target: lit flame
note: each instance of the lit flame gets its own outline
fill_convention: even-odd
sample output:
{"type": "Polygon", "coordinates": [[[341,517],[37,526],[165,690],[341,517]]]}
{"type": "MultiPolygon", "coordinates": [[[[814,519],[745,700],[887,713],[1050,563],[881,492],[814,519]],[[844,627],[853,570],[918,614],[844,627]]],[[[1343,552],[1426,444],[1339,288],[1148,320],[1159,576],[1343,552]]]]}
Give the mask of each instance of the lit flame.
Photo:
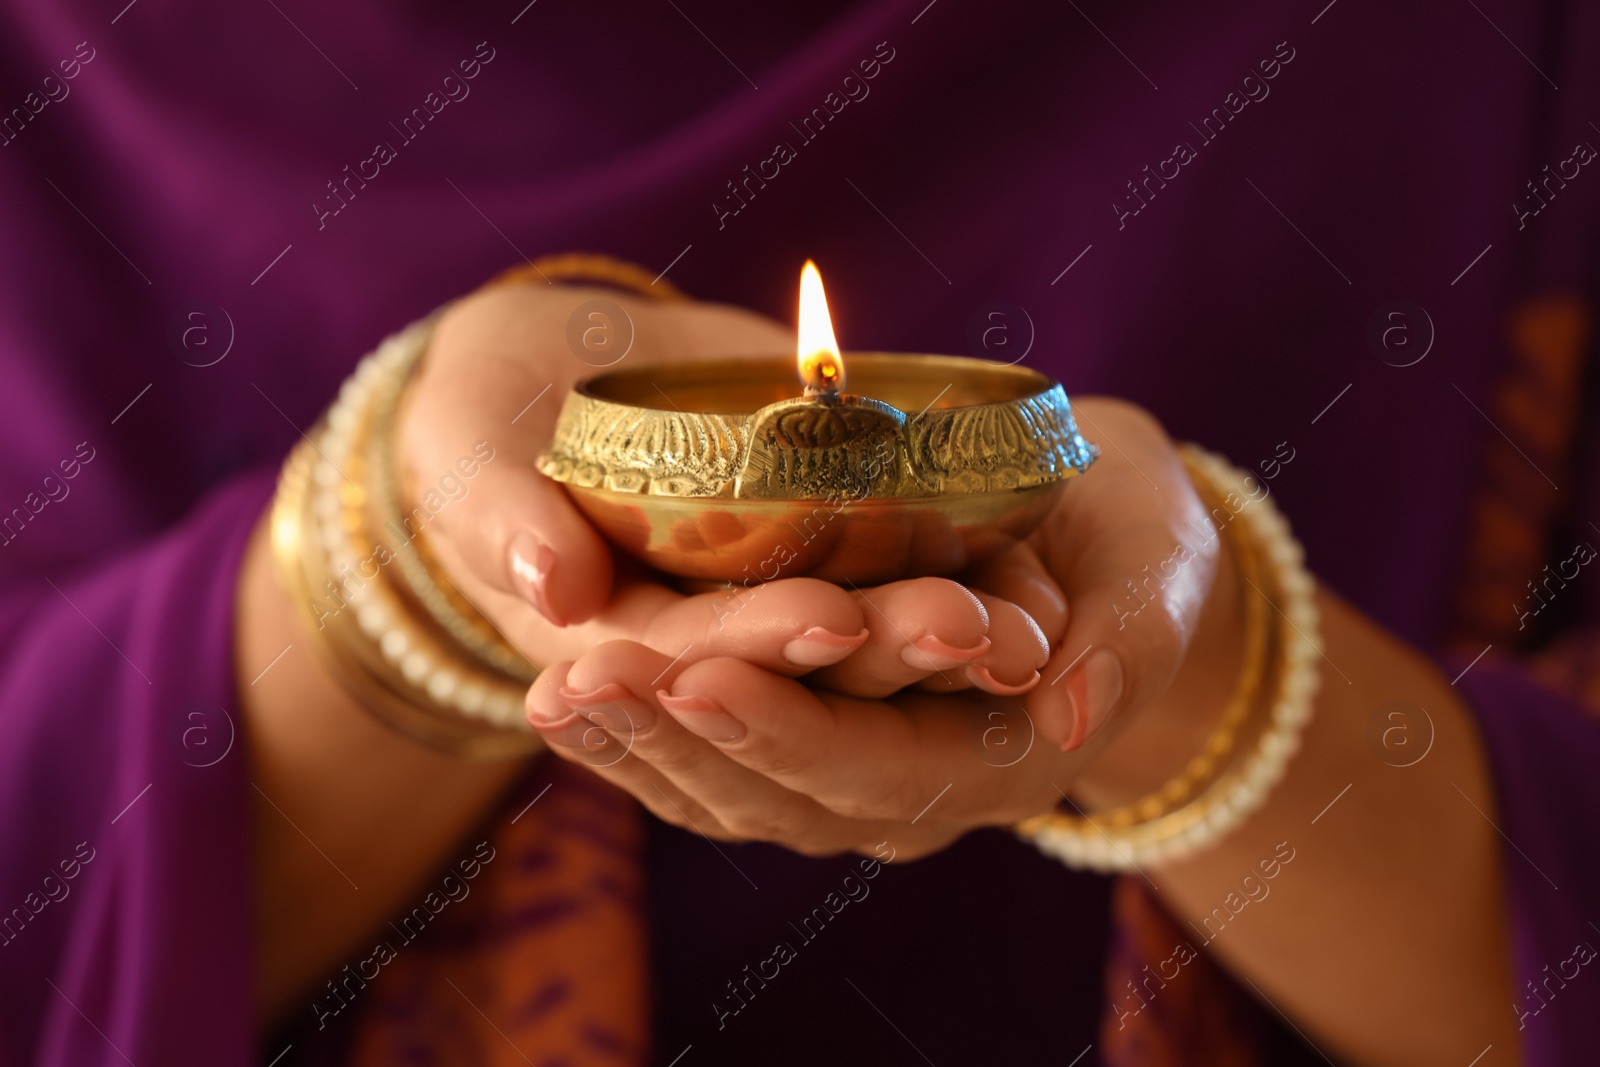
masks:
{"type": "Polygon", "coordinates": [[[807,395],[836,393],[842,388],[844,381],[844,366],[833,328],[820,273],[812,260],[807,260],[801,273],[799,300],[797,357],[800,373],[807,395]]]}

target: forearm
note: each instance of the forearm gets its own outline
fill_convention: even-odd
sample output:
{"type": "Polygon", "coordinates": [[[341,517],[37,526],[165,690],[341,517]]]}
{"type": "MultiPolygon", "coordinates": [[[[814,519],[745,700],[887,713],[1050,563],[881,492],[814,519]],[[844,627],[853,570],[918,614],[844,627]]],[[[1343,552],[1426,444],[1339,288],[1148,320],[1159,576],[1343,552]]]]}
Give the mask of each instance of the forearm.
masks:
{"type": "Polygon", "coordinates": [[[235,656],[254,781],[259,1018],[269,1023],[292,1011],[296,996],[307,995],[363,945],[367,934],[414,899],[431,872],[448,862],[474,824],[484,817],[527,762],[473,763],[438,754],[386,728],[346,695],[317,658],[316,638],[276,580],[264,521],[253,534],[240,575],[235,656]]]}
{"type": "MultiPolygon", "coordinates": [[[[1329,1053],[1372,1064],[1467,1063],[1492,1043],[1497,1063],[1517,1063],[1507,935],[1492,794],[1485,760],[1471,715],[1429,663],[1323,589],[1318,596],[1325,655],[1315,715],[1287,772],[1258,813],[1212,848],[1187,860],[1147,871],[1166,903],[1194,930],[1194,947],[1212,950],[1329,1053]],[[1411,767],[1391,767],[1368,742],[1368,720],[1379,708],[1398,699],[1425,708],[1435,733],[1431,750],[1411,767]]],[[[1211,607],[1197,646],[1169,698],[1119,736],[1082,788],[1095,805],[1149,789],[1194,751],[1229,693],[1238,664],[1238,605],[1225,599],[1211,607]],[[1154,758],[1135,763],[1127,754],[1140,748],[1154,758]]],[[[1428,727],[1414,714],[1410,739],[1422,752],[1428,727]]],[[[1230,575],[1221,575],[1218,590],[1235,587],[1230,575]]]]}

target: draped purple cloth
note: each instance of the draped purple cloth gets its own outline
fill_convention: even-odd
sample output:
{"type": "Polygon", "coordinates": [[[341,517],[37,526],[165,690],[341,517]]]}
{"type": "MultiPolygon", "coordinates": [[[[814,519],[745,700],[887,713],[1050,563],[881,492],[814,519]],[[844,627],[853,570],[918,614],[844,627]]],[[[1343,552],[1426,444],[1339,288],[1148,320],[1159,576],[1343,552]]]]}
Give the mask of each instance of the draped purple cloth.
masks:
{"type": "Polygon", "coordinates": [[[191,516],[157,539],[116,553],[77,573],[17,583],[0,606],[6,660],[0,671],[0,778],[4,807],[4,864],[0,872],[8,912],[0,920],[0,956],[5,994],[0,1033],[7,1063],[248,1062],[254,1050],[251,957],[250,809],[231,658],[234,582],[245,537],[266,498],[271,481],[257,474],[219,489],[191,516]]]}
{"type": "MultiPolygon", "coordinates": [[[[798,263],[819,260],[845,347],[1019,355],[1079,391],[1121,393],[1248,468],[1293,451],[1272,485],[1322,577],[1406,640],[1436,648],[1448,625],[1480,447],[1496,434],[1481,410],[1508,363],[1505,320],[1525,297],[1568,293],[1592,306],[1600,180],[1573,145],[1599,145],[1600,12],[1568,3],[1230,5],[823,2],[756,14],[730,0],[473,6],[68,0],[0,11],[0,649],[0,911],[0,1061],[39,1064],[249,1063],[252,1057],[248,785],[231,653],[231,598],[242,542],[270,492],[267,475],[376,340],[525,255],[596,249],[664,269],[688,292],[788,317],[798,263]],[[1425,308],[1433,344],[1413,366],[1368,338],[1391,300],[1425,308]]],[[[1104,882],[1061,870],[999,834],[978,834],[930,862],[891,871],[843,927],[719,1035],[710,1006],[726,978],[770,951],[772,931],[830,889],[838,869],[757,846],[735,851],[755,893],[702,840],[657,830],[651,853],[661,1063],[692,1043],[704,1060],[921,1062],[866,997],[937,1062],[1066,1062],[1093,1041],[1106,936],[1104,882]]],[[[1592,849],[1600,727],[1576,705],[1540,689],[1496,652],[1461,682],[1482,724],[1497,783],[1520,989],[1600,937],[1585,909],[1600,890],[1592,849]]],[[[1583,971],[1524,1025],[1530,1063],[1578,1063],[1600,1038],[1600,980],[1583,971]]],[[[1600,495],[1567,485],[1572,520],[1600,519],[1600,495]]],[[[1572,624],[1595,615],[1586,574],[1563,605],[1572,624]]]]}
{"type": "Polygon", "coordinates": [[[1526,1059],[1531,1064],[1578,1063],[1587,1057],[1577,1042],[1591,1039],[1600,995],[1584,981],[1600,943],[1590,900],[1600,875],[1600,860],[1593,849],[1578,844],[1584,827],[1600,819],[1600,796],[1574,783],[1593,780],[1590,759],[1600,741],[1600,721],[1574,713],[1572,707],[1504,667],[1493,666],[1463,684],[1476,710],[1493,763],[1500,811],[1497,821],[1507,843],[1502,855],[1511,911],[1517,992],[1516,1010],[1526,1059]],[[1567,783],[1553,790],[1551,782],[1567,783]]]}

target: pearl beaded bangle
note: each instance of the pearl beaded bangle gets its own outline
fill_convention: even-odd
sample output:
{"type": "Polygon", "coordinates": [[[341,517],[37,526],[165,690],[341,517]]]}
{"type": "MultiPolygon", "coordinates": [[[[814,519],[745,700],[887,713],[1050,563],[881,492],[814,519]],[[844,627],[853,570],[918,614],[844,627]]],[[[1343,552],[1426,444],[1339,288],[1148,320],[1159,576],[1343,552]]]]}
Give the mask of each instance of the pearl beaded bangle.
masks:
{"type": "Polygon", "coordinates": [[[469,654],[524,685],[531,685],[539,673],[455,587],[434,562],[428,547],[428,527],[409,528],[403,502],[405,495],[393,440],[400,400],[431,339],[436,316],[401,334],[402,349],[392,373],[380,375],[369,392],[365,408],[370,420],[367,453],[369,475],[367,481],[371,517],[377,529],[405,535],[405,541],[394,545],[394,561],[405,588],[438,626],[469,654]]]}
{"type": "MultiPolygon", "coordinates": [[[[1261,807],[1273,786],[1281,779],[1310,718],[1319,681],[1318,657],[1321,653],[1314,583],[1304,567],[1302,549],[1268,496],[1247,503],[1234,517],[1244,528],[1244,539],[1264,564],[1264,587],[1253,590],[1274,607],[1269,645],[1275,655],[1269,671],[1273,679],[1268,718],[1252,752],[1183,807],[1134,824],[1109,824],[1092,815],[1081,817],[1054,810],[1023,822],[1016,830],[1043,851],[1071,867],[1107,871],[1129,870],[1179,857],[1213,845],[1261,807]]],[[[1244,473],[1212,454],[1190,444],[1182,449],[1192,477],[1219,496],[1244,495],[1244,473]]],[[[1142,801],[1127,807],[1140,809],[1142,801]]]]}
{"type": "MultiPolygon", "coordinates": [[[[425,353],[442,310],[390,337],[360,363],[319,425],[291,453],[283,468],[271,517],[273,551],[280,575],[298,602],[324,661],[344,687],[386,724],[433,747],[469,758],[499,758],[533,752],[544,744],[524,719],[523,693],[539,672],[455,589],[434,563],[422,529],[412,532],[401,520],[403,489],[391,439],[402,392],[425,353]],[[373,531],[404,532],[405,544],[374,542],[373,531]]],[[[484,288],[529,281],[607,284],[657,302],[688,299],[670,283],[641,267],[601,255],[570,253],[519,265],[492,279],[484,288]]]]}
{"type": "Polygon", "coordinates": [[[417,608],[416,597],[386,567],[408,548],[373,541],[371,520],[374,470],[370,439],[375,399],[404,379],[424,351],[437,314],[388,339],[361,361],[322,421],[291,454],[281,475],[272,518],[273,549],[280,573],[298,602],[325,662],[348,691],[386,724],[432,747],[470,758],[501,758],[539,750],[543,741],[525,721],[523,699],[527,682],[464,653],[450,633],[417,608]]]}

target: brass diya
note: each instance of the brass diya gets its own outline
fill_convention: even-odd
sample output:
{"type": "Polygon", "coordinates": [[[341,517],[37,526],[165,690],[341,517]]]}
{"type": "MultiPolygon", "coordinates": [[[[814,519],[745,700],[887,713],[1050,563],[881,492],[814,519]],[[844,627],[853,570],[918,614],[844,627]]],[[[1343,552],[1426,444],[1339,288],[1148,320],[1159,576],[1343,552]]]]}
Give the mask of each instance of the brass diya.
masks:
{"type": "Polygon", "coordinates": [[[949,356],[851,353],[847,361],[838,350],[819,272],[808,260],[801,276],[797,358],[805,395],[794,398],[795,361],[758,358],[643,366],[606,373],[583,382],[567,397],[540,470],[565,486],[580,508],[612,542],[659,570],[684,577],[754,584],[782,577],[812,576],[840,583],[889,581],[900,577],[951,574],[997,553],[1038,526],[1067,479],[1085,470],[1098,453],[1079,433],[1061,385],[1028,368],[949,356]],[[847,365],[855,393],[842,393],[847,365]]]}
{"type": "Polygon", "coordinates": [[[1062,386],[1031,369],[960,357],[850,352],[845,359],[854,393],[793,397],[794,363],[786,358],[759,358],[633,367],[583,381],[566,399],[540,470],[565,485],[575,502],[612,542],[657,569],[680,576],[748,583],[800,576],[861,583],[958,572],[1026,536],[1042,521],[1067,480],[1087,469],[1097,453],[1078,431],[1062,386]]]}

